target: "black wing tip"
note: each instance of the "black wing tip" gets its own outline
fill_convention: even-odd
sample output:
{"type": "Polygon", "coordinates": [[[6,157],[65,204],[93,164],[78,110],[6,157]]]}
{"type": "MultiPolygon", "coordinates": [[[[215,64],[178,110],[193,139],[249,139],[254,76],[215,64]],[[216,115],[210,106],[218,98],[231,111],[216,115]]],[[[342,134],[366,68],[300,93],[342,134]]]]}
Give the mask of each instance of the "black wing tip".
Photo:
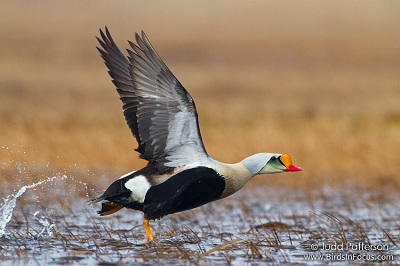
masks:
{"type": "Polygon", "coordinates": [[[100,27],[99,30],[101,38],[100,40],[100,38],[96,36],[96,39],[101,43],[103,43],[111,46],[115,46],[115,43],[107,26],[105,26],[105,30],[103,31],[100,27]]]}
{"type": "Polygon", "coordinates": [[[101,35],[105,35],[110,35],[110,33],[107,26],[105,25],[104,27],[104,31],[103,31],[103,29],[101,28],[99,28],[99,31],[101,35]],[[104,34],[104,32],[105,30],[105,33],[107,34],[104,34]]]}
{"type": "Polygon", "coordinates": [[[144,36],[146,36],[143,29],[142,31],[141,29],[140,34],[136,32],[135,35],[135,39],[139,38],[142,39],[143,39],[144,36]]]}
{"type": "MultiPolygon", "coordinates": [[[[106,38],[106,34],[104,32],[100,27],[99,30],[102,41],[104,41],[108,38],[106,38]]],[[[106,28],[105,26],[105,31],[108,32],[107,26],[106,28]]],[[[99,39],[96,35],[96,39],[99,40],[99,39]]]]}
{"type": "MultiPolygon", "coordinates": [[[[99,27],[100,37],[95,36],[95,37],[103,49],[103,50],[107,50],[107,47],[117,47],[115,43],[107,26],[105,26],[104,29],[100,28],[99,27]]],[[[146,48],[150,50],[149,48],[154,49],[150,43],[144,31],[142,29],[140,35],[136,32],[135,33],[135,37],[136,43],[132,42],[133,41],[128,40],[129,45],[133,48],[133,46],[134,46],[142,50],[146,48]]],[[[100,52],[101,48],[97,47],[96,47],[100,52]]],[[[128,53],[131,50],[127,49],[128,53]]]]}
{"type": "MultiPolygon", "coordinates": [[[[107,26],[105,24],[104,29],[104,30],[101,28],[99,28],[100,35],[102,36],[102,39],[109,39],[111,42],[112,40],[111,34],[107,26]]],[[[147,38],[146,34],[145,33],[143,29],[142,31],[141,29],[140,34],[136,32],[135,33],[135,39],[138,38],[142,39],[147,38]]]]}
{"type": "Polygon", "coordinates": [[[146,42],[146,44],[151,46],[151,44],[147,36],[143,30],[141,30],[141,39],[142,39],[145,44],[146,42]]]}

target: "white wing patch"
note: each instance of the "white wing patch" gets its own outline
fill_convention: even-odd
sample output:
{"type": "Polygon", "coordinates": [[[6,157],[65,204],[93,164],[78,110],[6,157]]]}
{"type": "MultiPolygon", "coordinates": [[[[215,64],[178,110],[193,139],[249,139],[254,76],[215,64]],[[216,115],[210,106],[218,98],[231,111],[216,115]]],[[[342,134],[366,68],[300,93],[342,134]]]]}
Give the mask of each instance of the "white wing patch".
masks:
{"type": "Polygon", "coordinates": [[[141,203],[143,203],[145,199],[146,194],[148,190],[151,186],[146,177],[141,175],[133,178],[129,180],[125,183],[125,187],[131,191],[131,198],[135,201],[141,203]]]}
{"type": "Polygon", "coordinates": [[[121,179],[130,175],[134,173],[135,172],[137,171],[133,171],[131,172],[130,172],[121,176],[119,179],[121,179]]]}

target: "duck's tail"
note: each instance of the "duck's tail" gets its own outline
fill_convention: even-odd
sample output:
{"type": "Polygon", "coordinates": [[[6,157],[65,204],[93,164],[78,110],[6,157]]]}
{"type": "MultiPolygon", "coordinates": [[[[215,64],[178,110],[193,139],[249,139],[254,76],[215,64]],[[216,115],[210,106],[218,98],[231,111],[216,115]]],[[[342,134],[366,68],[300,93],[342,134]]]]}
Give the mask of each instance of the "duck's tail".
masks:
{"type": "MultiPolygon", "coordinates": [[[[122,209],[123,207],[122,205],[109,201],[105,201],[107,202],[103,202],[102,205],[101,210],[97,212],[100,216],[104,216],[112,214],[122,209]]],[[[89,204],[91,204],[99,202],[106,199],[104,195],[98,197],[92,198],[89,200],[89,204]]]]}
{"type": "Polygon", "coordinates": [[[107,201],[102,203],[102,207],[100,211],[98,211],[98,214],[100,214],[100,216],[104,216],[112,214],[122,209],[124,207],[121,205],[113,202],[107,201]]]}

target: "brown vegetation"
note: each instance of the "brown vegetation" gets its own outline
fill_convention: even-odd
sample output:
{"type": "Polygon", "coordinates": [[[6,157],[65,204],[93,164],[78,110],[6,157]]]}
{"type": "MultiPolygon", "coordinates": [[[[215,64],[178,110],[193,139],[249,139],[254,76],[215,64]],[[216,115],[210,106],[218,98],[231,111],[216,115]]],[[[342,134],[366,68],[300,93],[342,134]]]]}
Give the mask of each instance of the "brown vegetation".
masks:
{"type": "Polygon", "coordinates": [[[66,177],[28,191],[19,199],[7,229],[10,235],[0,238],[0,257],[5,261],[68,264],[78,261],[91,263],[154,264],[258,263],[305,263],[304,254],[315,254],[310,244],[359,242],[389,245],[388,258],[375,261],[392,261],[399,253],[399,228],[398,224],[400,140],[400,2],[390,1],[274,1],[233,2],[229,1],[126,1],[122,2],[100,1],[2,1],[0,12],[0,191],[2,199],[14,190],[54,175],[66,177]],[[253,153],[267,151],[291,154],[295,164],[305,169],[299,173],[255,177],[243,190],[229,198],[198,209],[172,215],[152,224],[160,243],[154,247],[136,241],[143,237],[140,213],[128,211],[104,218],[96,216],[94,207],[87,205],[87,198],[100,191],[120,175],[144,165],[135,152],[136,144],[123,119],[120,102],[97,50],[95,36],[104,25],[108,26],[121,49],[128,47],[126,39],[133,39],[135,31],[144,30],[163,59],[196,100],[203,139],[209,155],[223,162],[236,162],[253,153]]]}
{"type": "MultiPolygon", "coordinates": [[[[370,3],[360,8],[346,2],[322,3],[317,1],[295,6],[283,1],[272,4],[261,1],[250,4],[219,2],[204,3],[201,7],[194,3],[182,5],[178,2],[133,4],[128,2],[117,5],[108,2],[62,3],[43,1],[38,5],[28,2],[11,2],[2,4],[0,20],[1,38],[0,61],[0,117],[1,139],[0,155],[1,165],[0,180],[12,180],[15,164],[24,162],[42,165],[50,164],[57,171],[77,171],[82,168],[81,177],[90,183],[94,177],[85,171],[112,171],[116,176],[143,165],[133,150],[136,145],[122,117],[120,102],[100,57],[95,48],[98,28],[107,25],[121,48],[127,47],[126,39],[133,39],[133,32],[144,29],[163,59],[196,100],[204,142],[210,155],[222,161],[235,162],[250,154],[263,151],[291,153],[295,163],[305,168],[302,173],[268,178],[269,185],[299,186],[312,184],[339,185],[354,183],[379,187],[386,184],[398,186],[400,148],[400,74],[399,18],[395,8],[387,3],[370,3]]],[[[262,182],[267,179],[259,177],[254,182],[262,182]]]]}

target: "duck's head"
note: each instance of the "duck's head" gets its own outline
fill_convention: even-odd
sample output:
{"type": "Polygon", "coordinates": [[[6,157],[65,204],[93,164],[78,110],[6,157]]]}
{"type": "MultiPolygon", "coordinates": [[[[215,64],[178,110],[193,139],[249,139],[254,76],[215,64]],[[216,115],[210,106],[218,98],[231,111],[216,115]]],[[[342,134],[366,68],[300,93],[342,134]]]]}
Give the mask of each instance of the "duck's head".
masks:
{"type": "Polygon", "coordinates": [[[291,158],[288,154],[279,154],[263,153],[259,153],[248,157],[241,162],[247,169],[250,173],[254,175],[263,174],[268,174],[286,172],[290,172],[301,171],[302,168],[293,165],[291,158]]]}

